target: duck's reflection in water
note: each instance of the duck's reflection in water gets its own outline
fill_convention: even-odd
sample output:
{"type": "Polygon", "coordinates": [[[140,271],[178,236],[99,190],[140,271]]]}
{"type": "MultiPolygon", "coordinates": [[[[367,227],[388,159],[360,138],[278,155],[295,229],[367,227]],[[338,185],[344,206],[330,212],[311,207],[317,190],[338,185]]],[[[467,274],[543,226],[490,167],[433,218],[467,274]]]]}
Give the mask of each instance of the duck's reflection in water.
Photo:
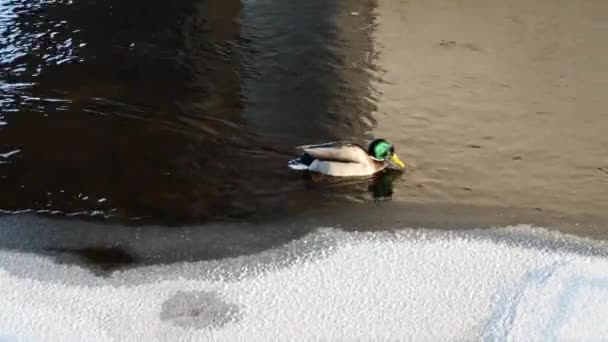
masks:
{"type": "Polygon", "coordinates": [[[324,201],[326,196],[337,196],[340,198],[348,194],[351,199],[360,202],[371,199],[375,201],[380,201],[391,200],[394,192],[394,184],[399,181],[404,171],[388,168],[371,176],[361,177],[333,177],[321,174],[308,172],[301,173],[305,189],[311,191],[318,191],[320,196],[324,201]]]}

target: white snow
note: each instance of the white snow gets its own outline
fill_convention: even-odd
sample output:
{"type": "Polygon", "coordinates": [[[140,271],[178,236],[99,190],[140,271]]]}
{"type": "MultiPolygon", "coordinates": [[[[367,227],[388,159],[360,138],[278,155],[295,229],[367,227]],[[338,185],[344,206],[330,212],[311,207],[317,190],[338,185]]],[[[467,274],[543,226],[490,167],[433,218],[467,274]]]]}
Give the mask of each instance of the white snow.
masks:
{"type": "Polygon", "coordinates": [[[260,254],[223,260],[137,268],[101,278],[80,267],[56,264],[46,257],[6,251],[0,253],[0,337],[31,340],[64,341],[159,340],[239,341],[380,340],[498,340],[527,341],[608,339],[608,260],[605,243],[566,236],[527,226],[519,226],[490,230],[460,231],[402,230],[392,233],[355,233],[332,229],[322,229],[298,241],[260,254]]]}

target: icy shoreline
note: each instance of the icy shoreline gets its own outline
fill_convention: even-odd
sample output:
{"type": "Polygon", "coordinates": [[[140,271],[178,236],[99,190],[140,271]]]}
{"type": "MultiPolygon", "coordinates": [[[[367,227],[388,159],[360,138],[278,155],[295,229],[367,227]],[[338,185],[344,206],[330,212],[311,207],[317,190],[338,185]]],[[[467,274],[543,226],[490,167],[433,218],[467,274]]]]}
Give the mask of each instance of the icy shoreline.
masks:
{"type": "Polygon", "coordinates": [[[283,246],[254,255],[218,260],[143,267],[114,273],[108,277],[99,277],[82,267],[56,264],[46,257],[14,252],[1,252],[0,257],[1,336],[30,340],[88,340],[95,341],[152,339],[157,340],[263,340],[372,339],[376,340],[443,339],[504,339],[548,340],[608,338],[608,328],[602,318],[608,310],[608,263],[604,244],[524,226],[489,230],[441,231],[404,229],[394,232],[357,233],[325,228],[283,246]]]}

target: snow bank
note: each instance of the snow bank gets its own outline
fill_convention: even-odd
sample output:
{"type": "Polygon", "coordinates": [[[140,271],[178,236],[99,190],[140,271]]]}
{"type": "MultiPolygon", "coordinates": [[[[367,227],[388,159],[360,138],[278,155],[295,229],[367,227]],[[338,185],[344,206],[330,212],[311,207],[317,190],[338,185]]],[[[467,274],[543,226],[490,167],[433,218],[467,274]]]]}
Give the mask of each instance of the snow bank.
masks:
{"type": "Polygon", "coordinates": [[[116,273],[106,278],[99,278],[83,268],[56,264],[44,257],[10,252],[0,253],[0,339],[83,341],[138,340],[213,340],[224,341],[319,340],[461,340],[466,339],[511,340],[589,340],[608,339],[608,260],[604,243],[583,240],[525,226],[490,230],[462,231],[401,230],[394,233],[350,233],[333,229],[324,229],[285,246],[256,255],[214,261],[145,267],[116,273]]]}

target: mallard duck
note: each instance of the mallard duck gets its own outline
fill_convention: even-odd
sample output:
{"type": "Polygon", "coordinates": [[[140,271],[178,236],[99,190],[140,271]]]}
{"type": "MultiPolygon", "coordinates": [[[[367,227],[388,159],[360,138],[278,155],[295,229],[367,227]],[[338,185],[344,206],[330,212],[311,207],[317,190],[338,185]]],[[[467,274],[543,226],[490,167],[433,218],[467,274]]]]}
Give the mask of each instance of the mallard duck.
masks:
{"type": "Polygon", "coordinates": [[[335,142],[313,145],[306,145],[297,147],[304,152],[300,157],[289,161],[288,165],[291,169],[298,170],[304,170],[321,173],[328,175],[341,177],[348,176],[365,176],[374,174],[385,169],[391,163],[401,169],[405,167],[404,163],[399,159],[395,152],[393,145],[384,139],[376,139],[370,143],[367,151],[361,146],[357,144],[348,142],[335,142]]]}

